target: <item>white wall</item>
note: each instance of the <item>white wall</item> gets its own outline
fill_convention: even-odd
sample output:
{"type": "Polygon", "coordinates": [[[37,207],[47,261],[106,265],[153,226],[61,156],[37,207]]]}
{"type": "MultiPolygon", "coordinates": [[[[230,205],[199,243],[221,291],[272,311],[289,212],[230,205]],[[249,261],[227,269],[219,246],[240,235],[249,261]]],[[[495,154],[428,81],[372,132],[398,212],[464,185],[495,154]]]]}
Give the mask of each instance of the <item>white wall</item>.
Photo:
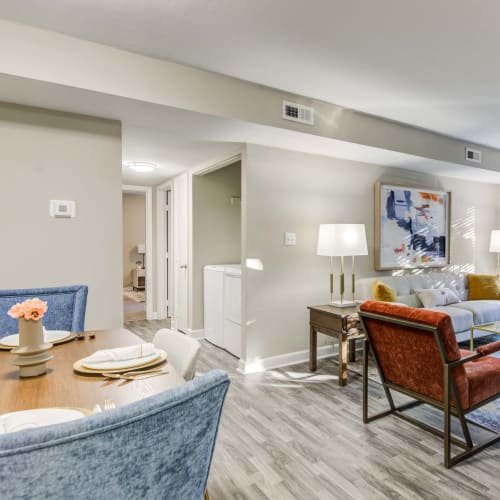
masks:
{"type": "Polygon", "coordinates": [[[192,324],[191,328],[195,330],[203,328],[203,267],[208,264],[241,263],[241,204],[239,199],[231,203],[231,196],[241,197],[241,161],[236,163],[204,175],[192,175],[193,201],[192,211],[193,219],[193,305],[192,324]]]}
{"type": "Polygon", "coordinates": [[[374,184],[377,180],[440,188],[452,191],[451,222],[452,226],[451,247],[451,267],[458,270],[495,272],[494,256],[488,253],[489,233],[496,225],[498,187],[492,185],[442,178],[396,169],[252,145],[247,145],[244,174],[244,194],[243,215],[246,244],[243,252],[246,258],[260,258],[264,267],[263,271],[247,269],[244,284],[246,327],[246,362],[251,363],[262,358],[308,349],[308,316],[307,305],[327,303],[328,299],[328,258],[315,255],[319,223],[362,223],[366,224],[369,256],[357,258],[357,277],[381,274],[374,270],[373,255],[374,184]],[[297,246],[284,247],[283,241],[284,231],[297,232],[297,246]]]}
{"type": "Polygon", "coordinates": [[[117,122],[104,120],[0,103],[0,206],[2,237],[0,248],[0,288],[24,288],[82,284],[89,285],[86,326],[91,329],[120,327],[122,323],[122,271],[121,166],[121,125],[117,122]],[[55,219],[48,216],[49,199],[76,200],[76,219],[55,219]]]}
{"type": "MultiPolygon", "coordinates": [[[[123,212],[123,286],[131,286],[133,279],[132,271],[138,266],[137,262],[142,263],[143,256],[137,253],[138,244],[146,244],[146,224],[145,220],[146,214],[145,194],[134,194],[124,193],[122,202],[123,212]]],[[[149,266],[154,263],[148,263],[149,266]]]]}

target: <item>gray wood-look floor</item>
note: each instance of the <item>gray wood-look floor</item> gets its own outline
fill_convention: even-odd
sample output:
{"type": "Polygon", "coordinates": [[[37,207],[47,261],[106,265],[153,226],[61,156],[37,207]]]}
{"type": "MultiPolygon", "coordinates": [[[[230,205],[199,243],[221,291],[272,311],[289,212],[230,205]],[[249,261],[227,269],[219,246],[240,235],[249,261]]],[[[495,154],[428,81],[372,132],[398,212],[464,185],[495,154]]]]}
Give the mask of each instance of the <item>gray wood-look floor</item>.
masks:
{"type": "MultiPolygon", "coordinates": [[[[380,499],[385,498],[424,499],[500,499],[500,443],[447,471],[442,464],[442,440],[395,417],[390,416],[367,425],[361,422],[361,377],[350,372],[348,386],[337,386],[336,367],[332,359],[319,361],[318,372],[311,374],[306,363],[245,376],[236,371],[237,359],[203,340],[197,374],[216,368],[225,369],[230,375],[232,382],[225,404],[208,486],[211,500],[240,499],[271,499],[275,500],[298,499],[380,499]]],[[[158,328],[165,326],[162,322],[130,322],[125,326],[149,340],[158,328]]],[[[370,384],[372,410],[385,408],[382,389],[376,384],[370,384]]]]}

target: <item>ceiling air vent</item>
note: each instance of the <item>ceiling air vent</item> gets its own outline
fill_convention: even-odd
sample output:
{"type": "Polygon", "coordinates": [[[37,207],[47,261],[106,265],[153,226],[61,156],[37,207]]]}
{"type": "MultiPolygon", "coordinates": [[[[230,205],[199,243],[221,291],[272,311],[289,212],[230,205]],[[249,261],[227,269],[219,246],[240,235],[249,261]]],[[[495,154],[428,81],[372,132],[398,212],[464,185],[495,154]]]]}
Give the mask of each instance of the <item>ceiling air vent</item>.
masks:
{"type": "Polygon", "coordinates": [[[466,154],[465,156],[467,161],[481,164],[481,151],[479,150],[473,149],[466,147],[466,154]]]}
{"type": "Polygon", "coordinates": [[[283,101],[283,119],[285,119],[310,125],[314,125],[314,110],[313,108],[301,105],[286,101],[283,101]]]}

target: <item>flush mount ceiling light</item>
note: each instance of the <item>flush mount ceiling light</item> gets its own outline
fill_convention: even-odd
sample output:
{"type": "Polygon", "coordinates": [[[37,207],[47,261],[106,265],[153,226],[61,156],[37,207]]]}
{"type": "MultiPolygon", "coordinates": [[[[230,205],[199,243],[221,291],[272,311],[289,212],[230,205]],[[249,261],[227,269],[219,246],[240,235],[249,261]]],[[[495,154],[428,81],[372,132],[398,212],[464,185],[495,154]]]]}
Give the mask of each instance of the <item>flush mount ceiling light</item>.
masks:
{"type": "Polygon", "coordinates": [[[134,170],[134,171],[143,173],[147,172],[151,172],[157,169],[158,165],[154,163],[150,162],[140,161],[129,161],[124,164],[130,169],[134,170]]]}

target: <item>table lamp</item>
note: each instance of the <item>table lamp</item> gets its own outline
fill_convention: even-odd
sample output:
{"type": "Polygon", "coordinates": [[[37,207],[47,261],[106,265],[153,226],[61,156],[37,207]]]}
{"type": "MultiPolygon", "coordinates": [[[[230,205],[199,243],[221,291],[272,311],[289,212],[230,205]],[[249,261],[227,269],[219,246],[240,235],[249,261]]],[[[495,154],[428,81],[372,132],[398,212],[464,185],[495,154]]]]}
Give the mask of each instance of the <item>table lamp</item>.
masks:
{"type": "Polygon", "coordinates": [[[491,233],[490,240],[490,244],[489,251],[492,252],[496,252],[497,256],[496,272],[497,278],[500,277],[500,230],[492,230],[491,233]]]}
{"type": "Polygon", "coordinates": [[[317,255],[330,256],[330,304],[340,307],[345,307],[355,305],[355,286],[354,257],[357,255],[367,255],[368,253],[364,224],[320,224],[317,251],[317,255]],[[344,301],[344,295],[345,287],[344,280],[344,256],[352,256],[352,301],[344,301]],[[340,257],[340,301],[334,301],[334,288],[333,257],[340,257]]]}

